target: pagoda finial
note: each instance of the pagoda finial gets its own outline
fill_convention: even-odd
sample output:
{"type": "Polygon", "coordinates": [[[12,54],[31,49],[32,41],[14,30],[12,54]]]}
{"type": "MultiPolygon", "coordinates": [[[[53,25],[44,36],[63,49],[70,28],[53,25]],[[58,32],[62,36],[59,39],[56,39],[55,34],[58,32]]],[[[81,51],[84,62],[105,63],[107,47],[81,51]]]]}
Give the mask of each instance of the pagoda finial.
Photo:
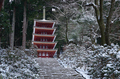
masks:
{"type": "Polygon", "coordinates": [[[43,6],[43,20],[45,20],[45,6],[43,6]]]}

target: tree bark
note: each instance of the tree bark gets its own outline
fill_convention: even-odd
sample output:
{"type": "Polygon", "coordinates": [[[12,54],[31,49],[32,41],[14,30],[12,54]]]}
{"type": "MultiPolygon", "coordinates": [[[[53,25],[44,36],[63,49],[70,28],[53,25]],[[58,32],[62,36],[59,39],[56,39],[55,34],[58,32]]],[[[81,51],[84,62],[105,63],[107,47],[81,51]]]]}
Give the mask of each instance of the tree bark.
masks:
{"type": "Polygon", "coordinates": [[[16,9],[15,11],[15,5],[13,10],[13,14],[12,27],[12,32],[10,36],[10,44],[11,50],[13,50],[14,44],[14,37],[15,25],[15,17],[16,11],[15,13],[16,9]]]}
{"type": "Polygon", "coordinates": [[[95,2],[95,5],[97,5],[97,7],[93,5],[92,5],[95,10],[96,17],[97,21],[99,21],[100,13],[98,8],[98,0],[93,1],[95,2]]]}
{"type": "MultiPolygon", "coordinates": [[[[100,6],[101,7],[96,9],[95,7],[96,16],[99,27],[100,28],[101,36],[102,45],[104,45],[106,43],[105,40],[105,36],[104,31],[105,33],[105,27],[103,19],[103,0],[99,0],[100,2],[99,1],[100,5],[100,6]]],[[[98,0],[95,0],[95,3],[98,7],[98,0]]]]}
{"type": "Polygon", "coordinates": [[[1,11],[3,0],[0,0],[0,11],[1,11]]]}
{"type": "Polygon", "coordinates": [[[66,30],[65,34],[66,36],[65,37],[67,45],[69,43],[68,36],[68,20],[66,16],[66,30]]]}
{"type": "Polygon", "coordinates": [[[113,15],[113,10],[115,2],[115,0],[111,0],[111,5],[108,17],[107,16],[107,21],[106,25],[105,34],[106,39],[104,40],[106,40],[106,44],[109,45],[110,45],[109,34],[110,27],[112,15],[113,15]]]}
{"type": "Polygon", "coordinates": [[[103,20],[99,20],[98,22],[100,30],[101,36],[101,41],[102,43],[100,44],[104,45],[106,43],[105,38],[105,28],[103,20]]]}
{"type": "Polygon", "coordinates": [[[3,0],[2,5],[2,9],[4,9],[4,4],[5,0],[3,0]]]}
{"type": "Polygon", "coordinates": [[[24,8],[23,19],[24,17],[23,22],[23,37],[22,42],[23,50],[25,50],[26,46],[26,0],[24,2],[24,8]]]}
{"type": "Polygon", "coordinates": [[[57,58],[59,58],[60,52],[60,45],[58,48],[57,54],[57,58]]]}
{"type": "Polygon", "coordinates": [[[1,40],[1,36],[0,39],[0,47],[1,49],[1,44],[2,44],[1,40]]]}

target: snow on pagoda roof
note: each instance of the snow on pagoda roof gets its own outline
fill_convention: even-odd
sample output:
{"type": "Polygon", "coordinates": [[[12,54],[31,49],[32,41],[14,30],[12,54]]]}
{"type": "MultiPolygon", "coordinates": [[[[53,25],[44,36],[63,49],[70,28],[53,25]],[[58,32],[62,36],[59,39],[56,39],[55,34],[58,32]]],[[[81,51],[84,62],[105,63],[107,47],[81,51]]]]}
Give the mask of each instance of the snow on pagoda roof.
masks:
{"type": "Polygon", "coordinates": [[[45,35],[37,34],[33,33],[33,35],[37,36],[48,37],[56,37],[56,35],[52,35],[44,34],[45,35]]]}
{"type": "Polygon", "coordinates": [[[36,41],[32,41],[32,43],[44,44],[57,44],[57,42],[44,42],[36,41]]]}
{"type": "Polygon", "coordinates": [[[34,21],[41,22],[52,23],[57,22],[54,20],[47,20],[43,19],[43,20],[34,19],[34,21]]]}
{"type": "Polygon", "coordinates": [[[37,51],[57,51],[57,49],[37,49],[37,51]]]}
{"type": "Polygon", "coordinates": [[[52,28],[48,28],[40,27],[33,26],[33,28],[41,29],[52,30],[56,29],[56,27],[52,28]]]}

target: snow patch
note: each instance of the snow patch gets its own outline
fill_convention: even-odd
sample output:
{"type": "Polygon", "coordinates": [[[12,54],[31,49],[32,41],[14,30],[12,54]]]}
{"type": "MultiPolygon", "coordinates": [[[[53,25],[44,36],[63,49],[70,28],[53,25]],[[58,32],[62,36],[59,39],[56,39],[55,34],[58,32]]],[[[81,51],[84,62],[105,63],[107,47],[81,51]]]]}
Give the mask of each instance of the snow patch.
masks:
{"type": "Polygon", "coordinates": [[[87,75],[88,73],[87,69],[85,72],[84,68],[77,68],[76,71],[83,75],[84,78],[86,79],[90,79],[90,75],[87,75]]]}

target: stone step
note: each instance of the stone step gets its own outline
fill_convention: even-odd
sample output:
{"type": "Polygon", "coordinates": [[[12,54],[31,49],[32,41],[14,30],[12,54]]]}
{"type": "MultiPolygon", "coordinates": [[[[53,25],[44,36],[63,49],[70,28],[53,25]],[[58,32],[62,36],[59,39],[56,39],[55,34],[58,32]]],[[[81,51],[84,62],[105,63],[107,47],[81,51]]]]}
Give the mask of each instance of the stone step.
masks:
{"type": "Polygon", "coordinates": [[[57,59],[51,58],[36,58],[37,62],[39,63],[40,67],[41,68],[39,72],[40,72],[40,78],[38,79],[85,79],[73,69],[67,68],[65,68],[58,63],[57,59]]]}

